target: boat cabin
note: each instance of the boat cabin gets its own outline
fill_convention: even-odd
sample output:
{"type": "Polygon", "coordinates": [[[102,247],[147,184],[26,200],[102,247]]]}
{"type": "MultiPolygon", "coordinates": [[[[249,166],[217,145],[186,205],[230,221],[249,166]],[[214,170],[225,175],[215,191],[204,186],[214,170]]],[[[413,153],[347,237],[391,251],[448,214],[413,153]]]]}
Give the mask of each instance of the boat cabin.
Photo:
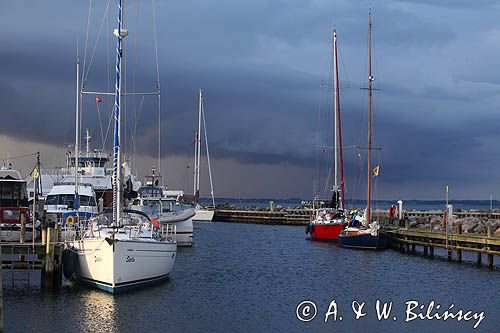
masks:
{"type": "Polygon", "coordinates": [[[0,207],[28,207],[28,202],[26,188],[26,181],[21,178],[19,171],[5,168],[1,168],[0,171],[0,207]]]}

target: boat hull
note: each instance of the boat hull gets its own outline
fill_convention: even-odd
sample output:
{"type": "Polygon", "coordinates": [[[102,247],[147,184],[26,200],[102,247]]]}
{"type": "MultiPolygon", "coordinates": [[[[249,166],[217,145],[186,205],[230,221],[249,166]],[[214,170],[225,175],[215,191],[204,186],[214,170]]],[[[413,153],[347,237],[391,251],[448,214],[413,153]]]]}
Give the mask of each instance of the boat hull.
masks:
{"type": "Polygon", "coordinates": [[[211,210],[197,209],[193,219],[194,222],[212,222],[214,215],[215,212],[211,210]]]}
{"type": "Polygon", "coordinates": [[[70,243],[72,248],[78,255],[78,266],[76,275],[79,280],[93,285],[98,288],[112,293],[116,293],[126,290],[140,287],[149,284],[156,283],[167,278],[172,270],[176,258],[177,246],[176,242],[163,242],[147,240],[119,240],[111,241],[101,238],[86,239],[70,243]]]}
{"type": "Polygon", "coordinates": [[[339,235],[339,245],[343,247],[362,249],[374,250],[382,248],[382,244],[380,240],[380,234],[375,236],[369,233],[362,233],[364,234],[350,235],[345,235],[343,234],[339,235]]]}
{"type": "Polygon", "coordinates": [[[312,228],[312,232],[310,232],[310,240],[329,241],[337,241],[340,233],[344,230],[344,224],[331,223],[333,224],[311,224],[312,228]]]}
{"type": "Polygon", "coordinates": [[[186,211],[180,219],[179,216],[179,212],[174,212],[163,214],[159,219],[159,224],[168,224],[176,226],[176,239],[178,246],[184,247],[188,247],[193,246],[194,242],[194,238],[193,231],[194,229],[192,216],[195,214],[188,211],[186,211]]]}

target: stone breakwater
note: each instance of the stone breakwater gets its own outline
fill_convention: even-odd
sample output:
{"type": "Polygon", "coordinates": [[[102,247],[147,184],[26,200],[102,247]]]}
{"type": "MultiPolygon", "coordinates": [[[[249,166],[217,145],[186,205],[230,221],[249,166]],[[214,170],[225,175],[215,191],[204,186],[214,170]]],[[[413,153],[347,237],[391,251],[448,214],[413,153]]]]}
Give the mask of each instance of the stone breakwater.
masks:
{"type": "MultiPolygon", "coordinates": [[[[453,214],[452,219],[452,230],[456,230],[460,227],[463,234],[480,234],[484,235],[487,234],[488,227],[490,226],[492,235],[496,236],[500,236],[500,220],[496,219],[473,217],[459,217],[453,214]]],[[[406,217],[409,221],[409,227],[412,229],[416,229],[420,230],[444,232],[446,227],[446,221],[442,215],[429,215],[424,217],[418,216],[412,216],[410,211],[408,212],[406,217]]]]}

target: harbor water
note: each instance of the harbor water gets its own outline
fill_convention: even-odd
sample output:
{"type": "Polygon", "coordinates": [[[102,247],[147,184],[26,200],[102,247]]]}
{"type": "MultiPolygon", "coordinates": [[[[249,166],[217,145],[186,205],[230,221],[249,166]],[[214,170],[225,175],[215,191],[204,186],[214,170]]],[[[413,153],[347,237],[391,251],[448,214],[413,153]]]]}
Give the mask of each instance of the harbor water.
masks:
{"type": "MultiPolygon", "coordinates": [[[[29,289],[21,279],[11,286],[11,273],[4,269],[4,323],[6,332],[205,332],[302,332],[306,331],[329,332],[378,332],[471,331],[477,320],[413,320],[405,323],[406,301],[416,301],[426,306],[432,301],[441,305],[441,311],[454,305],[452,309],[485,313],[475,332],[495,332],[498,328],[500,290],[498,286],[500,271],[498,265],[493,269],[475,266],[472,261],[463,263],[449,262],[442,258],[429,259],[421,256],[412,256],[389,250],[378,252],[343,249],[332,243],[319,243],[305,240],[304,227],[217,223],[195,225],[195,246],[191,248],[180,248],[171,278],[164,283],[144,289],[113,295],[77,284],[65,283],[59,292],[42,292],[33,282],[29,289]],[[305,300],[314,302],[317,309],[317,316],[307,323],[297,318],[297,305],[305,300]],[[387,320],[378,320],[375,309],[376,300],[393,304],[391,314],[387,320]],[[356,320],[352,307],[353,301],[365,302],[363,309],[366,315],[356,320]],[[332,315],[325,324],[325,315],[333,300],[338,312],[335,322],[332,315]]],[[[300,310],[301,317],[309,312],[300,310]]]]}

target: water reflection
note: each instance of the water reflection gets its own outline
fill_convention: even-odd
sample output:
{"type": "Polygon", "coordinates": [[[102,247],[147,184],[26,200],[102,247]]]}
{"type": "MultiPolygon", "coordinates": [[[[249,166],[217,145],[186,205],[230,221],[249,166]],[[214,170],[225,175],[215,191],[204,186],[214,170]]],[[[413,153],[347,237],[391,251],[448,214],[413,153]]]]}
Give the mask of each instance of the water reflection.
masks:
{"type": "Polygon", "coordinates": [[[92,331],[110,331],[117,327],[116,300],[112,294],[106,293],[99,290],[93,290],[87,289],[82,294],[74,296],[81,298],[78,307],[75,312],[78,314],[81,320],[76,321],[80,324],[79,331],[89,332],[92,331]]]}

